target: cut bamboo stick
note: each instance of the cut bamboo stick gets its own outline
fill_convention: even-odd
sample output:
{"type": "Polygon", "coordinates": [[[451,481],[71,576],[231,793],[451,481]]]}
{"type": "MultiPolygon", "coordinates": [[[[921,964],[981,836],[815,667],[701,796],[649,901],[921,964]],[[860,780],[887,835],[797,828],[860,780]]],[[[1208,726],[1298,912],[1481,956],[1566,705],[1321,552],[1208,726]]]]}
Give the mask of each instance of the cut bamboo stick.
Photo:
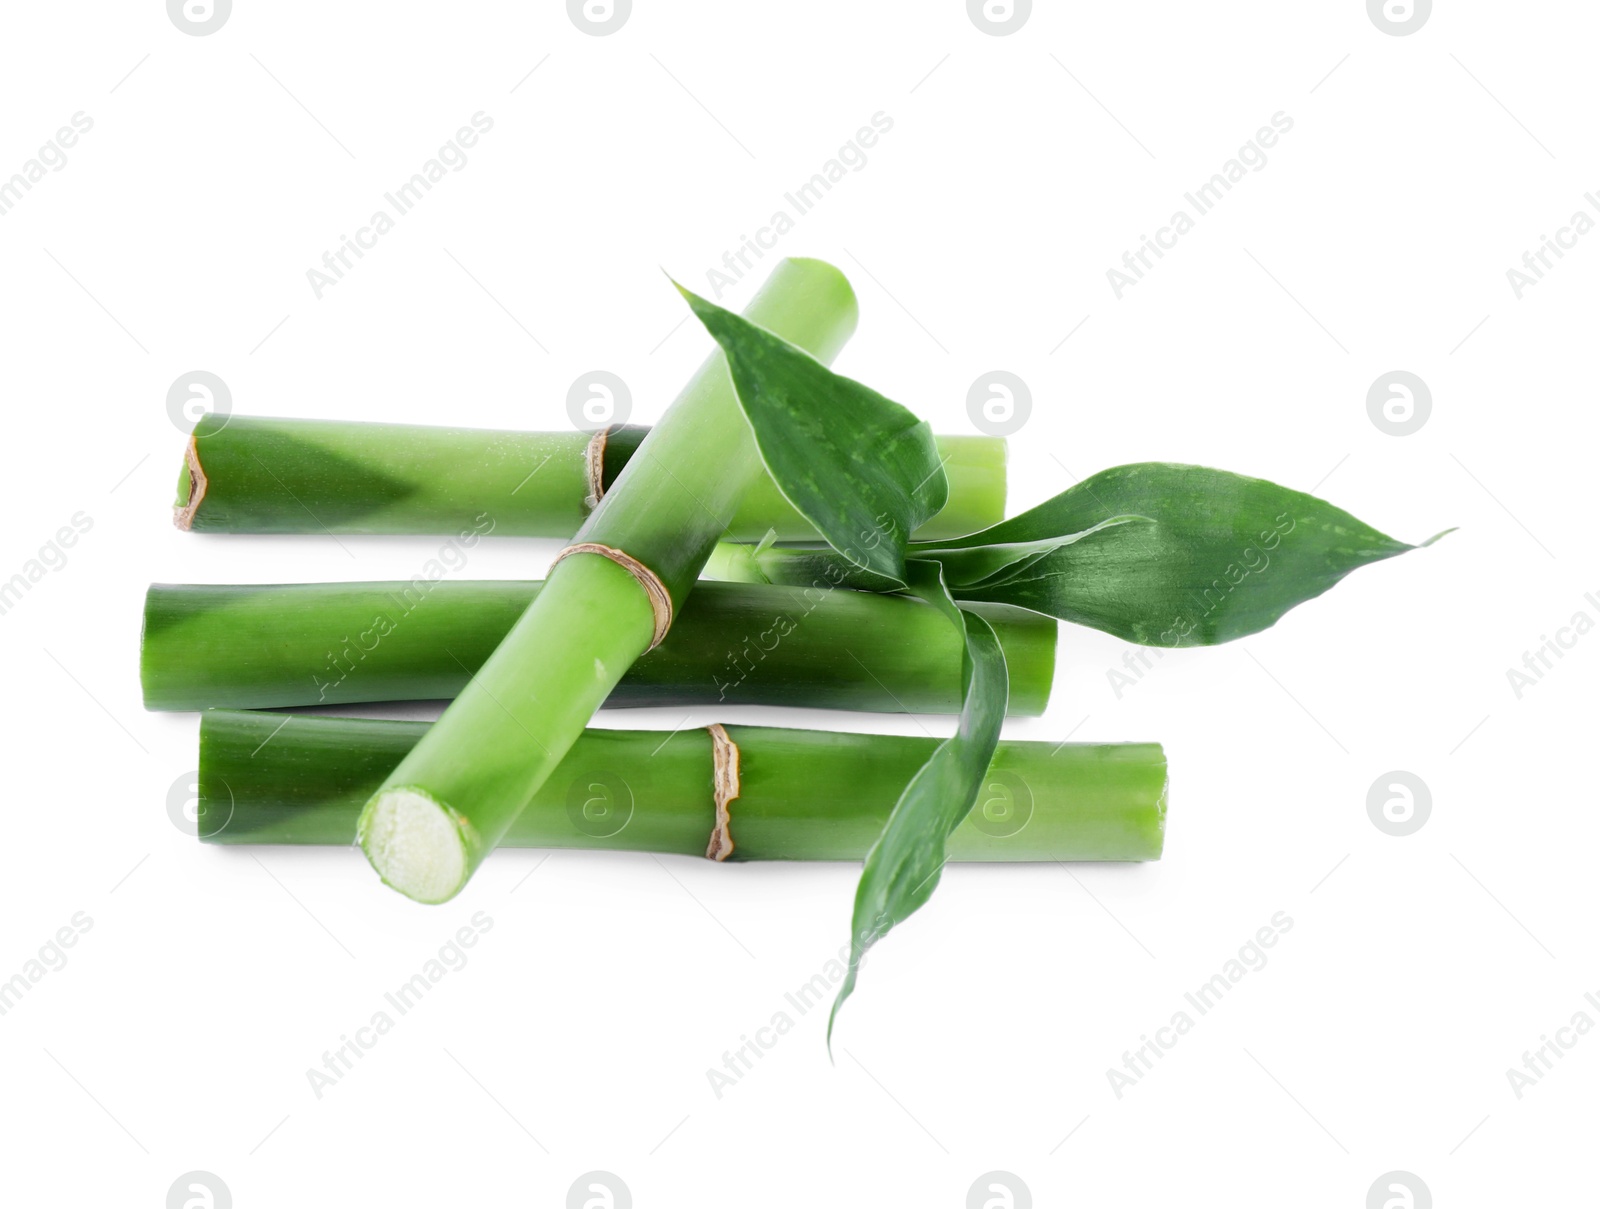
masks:
{"type": "MultiPolygon", "coordinates": [[[[410,581],[277,585],[151,585],[145,600],[141,669],[145,707],[152,710],[249,709],[454,698],[537,596],[539,582],[431,580],[420,576],[410,581]]],[[[606,701],[606,706],[775,705],[882,712],[955,713],[960,707],[962,638],[939,612],[917,599],[841,590],[703,582],[685,604],[664,642],[635,662],[606,701]]],[[[1053,678],[1057,622],[1031,612],[1004,606],[974,606],[996,630],[1011,666],[1011,714],[1038,716],[1047,704],[1053,678]]]]}
{"type": "MultiPolygon", "coordinates": [[[[362,804],[427,730],[428,723],[209,710],[201,717],[199,832],[211,844],[352,844],[362,804]]],[[[1164,844],[1168,768],[1159,744],[1066,744],[1002,741],[975,809],[948,839],[952,861],[1142,861],[1159,859],[1164,844]]],[[[737,752],[738,796],[728,803],[731,859],[860,860],[875,840],[901,792],[937,744],[934,738],[854,734],[728,725],[723,729],[737,752]]],[[[666,732],[592,729],[586,730],[500,841],[515,847],[617,849],[704,856],[716,824],[714,744],[706,729],[666,732]]]]}
{"type": "MultiPolygon", "coordinates": [[[[211,533],[460,534],[565,538],[573,536],[588,514],[594,487],[608,491],[650,430],[641,426],[621,426],[598,436],[587,432],[528,432],[209,414],[197,424],[186,450],[173,516],[179,528],[211,533]]],[[[916,534],[921,539],[953,538],[985,528],[1003,519],[1006,491],[1006,447],[1002,437],[951,436],[937,438],[951,492],[945,508],[916,534]]],[[[759,542],[771,529],[779,540],[817,540],[817,532],[787,501],[764,471],[754,479],[729,524],[728,539],[759,542]]]]}

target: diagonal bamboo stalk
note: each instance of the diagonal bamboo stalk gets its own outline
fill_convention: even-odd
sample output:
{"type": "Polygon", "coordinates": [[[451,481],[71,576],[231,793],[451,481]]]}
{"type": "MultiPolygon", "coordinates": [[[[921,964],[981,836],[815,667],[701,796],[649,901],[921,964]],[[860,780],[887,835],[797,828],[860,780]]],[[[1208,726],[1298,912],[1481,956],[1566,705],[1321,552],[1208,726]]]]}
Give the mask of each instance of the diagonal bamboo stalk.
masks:
{"type": "MultiPolygon", "coordinates": [[[[453,897],[507,831],[629,668],[669,626],[762,464],[732,387],[723,355],[713,354],[647,438],[573,540],[586,550],[557,561],[540,593],[472,680],[370,799],[357,826],[363,849],[385,883],[421,902],[438,903],[453,897]]],[[[841,273],[820,261],[787,260],[779,264],[745,313],[751,321],[829,361],[856,327],[856,299],[841,273]]]]}

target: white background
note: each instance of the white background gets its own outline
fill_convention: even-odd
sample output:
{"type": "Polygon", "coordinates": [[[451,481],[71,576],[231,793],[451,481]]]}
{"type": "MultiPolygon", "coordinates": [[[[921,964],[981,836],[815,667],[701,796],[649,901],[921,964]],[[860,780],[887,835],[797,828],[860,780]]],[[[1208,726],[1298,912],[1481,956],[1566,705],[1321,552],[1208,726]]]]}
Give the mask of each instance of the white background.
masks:
{"type": "MultiPolygon", "coordinates": [[[[962,1205],[980,1172],[1012,1171],[1040,1205],[1362,1206],[1380,1173],[1413,1171],[1441,1206],[1575,1203],[1591,1180],[1600,1038],[1591,1033],[1519,1101],[1504,1073],[1600,993],[1593,913],[1595,635],[1517,699],[1505,673],[1600,593],[1595,545],[1593,329],[1600,235],[1585,239],[1518,301],[1505,274],[1600,189],[1592,125],[1593,5],[1446,3],[1412,36],[1380,33],[1360,3],[1045,4],[1012,36],[981,33],[958,1],[784,5],[642,0],[614,36],[586,36],[554,1],[442,6],[239,1],[218,33],[185,36],[155,2],[8,5],[0,48],[0,176],[16,171],[78,110],[94,128],[0,223],[7,414],[3,579],[81,510],[93,529],[0,623],[7,678],[8,811],[0,862],[0,977],[10,977],[79,910],[94,926],[0,1023],[7,1201],[160,1206],[180,1172],[213,1171],[247,1205],[561,1205],[580,1172],[613,1171],[640,1205],[962,1205]],[[195,717],[143,713],[136,674],[140,603],[146,584],[409,577],[438,540],[195,538],[167,520],[183,440],[164,410],[168,385],[196,367],[222,375],[240,413],[561,429],[568,383],[598,366],[631,384],[637,419],[654,419],[706,350],[660,270],[693,285],[880,110],[895,127],[779,247],[836,261],[859,289],[862,325],[838,364],[952,432],[968,432],[967,387],[995,367],[1030,383],[1035,412],[1012,446],[1013,510],[1108,465],[1159,458],[1221,466],[1316,492],[1406,541],[1460,525],[1441,545],[1364,570],[1256,638],[1172,655],[1118,698],[1106,677],[1129,647],[1069,626],[1051,711],[1011,737],[1163,741],[1174,776],[1166,857],[1145,867],[952,867],[930,906],[880,946],[827,1054],[815,1011],[719,1100],[705,1076],[846,941],[855,866],[729,866],[628,855],[500,853],[455,903],[423,909],[382,888],[356,851],[201,848],[167,819],[167,788],[195,763],[195,717]],[[319,1101],[305,1075],[478,910],[495,922],[470,959],[319,1101]],[[480,109],[495,121],[472,155],[320,302],[305,274],[480,109]],[[1270,958],[1120,1100],[1105,1076],[1278,910],[1295,921],[1270,958]],[[1139,285],[1117,300],[1105,274],[1280,110],[1294,129],[1139,285]],[[1367,416],[1368,386],[1398,367],[1430,384],[1434,412],[1415,436],[1387,436],[1367,416]],[[1399,840],[1368,821],[1367,789],[1394,768],[1420,775],[1434,797],[1428,824],[1399,840]]],[[[540,574],[556,544],[501,539],[472,553],[472,577],[540,574]]],[[[945,734],[950,721],[766,711],[740,719],[945,734]]],[[[603,719],[671,729],[681,710],[603,719]]]]}

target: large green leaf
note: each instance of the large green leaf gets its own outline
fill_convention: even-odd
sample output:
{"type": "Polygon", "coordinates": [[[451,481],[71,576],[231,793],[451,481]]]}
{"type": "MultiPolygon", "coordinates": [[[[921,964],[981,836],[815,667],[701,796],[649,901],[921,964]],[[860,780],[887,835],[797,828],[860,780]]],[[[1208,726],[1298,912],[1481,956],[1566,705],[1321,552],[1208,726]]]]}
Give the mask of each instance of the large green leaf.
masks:
{"type": "Polygon", "coordinates": [[[911,592],[941,609],[964,633],[966,641],[963,672],[964,696],[956,734],[941,744],[907,785],[865,861],[853,908],[850,966],[829,1015],[829,1040],[839,1009],[855,988],[860,966],[869,948],[926,902],[938,883],[946,858],[945,840],[966,817],[976,801],[998,743],[1008,698],[1008,675],[1003,652],[991,627],[984,619],[959,609],[946,590],[938,563],[913,559],[908,565],[911,592]]]}
{"type": "MultiPolygon", "coordinates": [[[[1418,548],[1389,537],[1321,499],[1262,480],[1207,468],[1161,463],[1141,463],[1102,471],[1024,514],[962,539],[912,544],[907,556],[941,562],[954,599],[1014,604],[1148,645],[1191,646],[1224,642],[1268,628],[1295,606],[1328,590],[1352,570],[1418,548]]],[[[793,584],[827,582],[867,590],[886,590],[882,580],[858,570],[844,570],[831,550],[775,546],[742,555],[720,551],[711,571],[726,578],[793,584]]]]}
{"type": "MultiPolygon", "coordinates": [[[[1166,646],[1210,645],[1269,628],[1294,606],[1323,593],[1355,569],[1419,548],[1389,537],[1322,499],[1263,480],[1201,467],[1162,463],[1140,463],[1106,470],[1083,481],[1036,508],[979,533],[941,545],[961,549],[1034,541],[1055,533],[1083,531],[1110,518],[1138,513],[1152,523],[1108,525],[1035,561],[1003,582],[955,590],[956,598],[1005,602],[1097,628],[1134,642],[1166,646]]],[[[914,556],[940,558],[940,552],[913,547],[914,556]]]]}
{"type": "Polygon", "coordinates": [[[898,588],[906,584],[905,550],[911,533],[945,506],[948,488],[930,427],[905,408],[860,383],[834,373],[808,354],[767,331],[679,286],[691,308],[725,353],[735,388],[766,465],[784,496],[846,558],[898,588]]]}

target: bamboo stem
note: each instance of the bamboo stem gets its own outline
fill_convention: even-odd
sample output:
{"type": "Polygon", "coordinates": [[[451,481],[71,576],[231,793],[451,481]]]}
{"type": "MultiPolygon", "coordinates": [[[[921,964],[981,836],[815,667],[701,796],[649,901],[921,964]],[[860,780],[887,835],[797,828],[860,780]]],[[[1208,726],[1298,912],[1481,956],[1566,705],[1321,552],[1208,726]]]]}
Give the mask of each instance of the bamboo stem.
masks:
{"type": "MultiPolygon", "coordinates": [[[[455,697],[507,634],[542,586],[531,581],[457,581],[419,577],[410,581],[280,585],[151,585],[145,603],[140,675],[147,709],[273,708],[455,697]]],[[[960,709],[961,637],[935,609],[910,598],[847,591],[702,582],[685,604],[664,644],[637,660],[605,702],[609,706],[765,704],[885,712],[952,713],[960,709]]],[[[1057,624],[1053,620],[1006,606],[976,606],[997,631],[1012,669],[1011,713],[1020,717],[1043,713],[1052,685],[1057,624]]]]}
{"type": "MultiPolygon", "coordinates": [[[[351,844],[363,802],[428,729],[426,723],[209,710],[201,718],[199,830],[208,843],[351,844]]],[[[948,840],[952,861],[1139,861],[1160,859],[1168,792],[1165,755],[1158,744],[1066,744],[1002,741],[979,804],[948,840]]],[[[738,794],[729,808],[733,860],[860,860],[876,839],[901,791],[938,742],[930,738],[728,726],[724,730],[738,751],[738,794]]],[[[703,729],[674,732],[587,729],[500,841],[514,847],[615,849],[704,856],[716,823],[713,738],[703,729]]]]}
{"type": "MultiPolygon", "coordinates": [[[[608,491],[649,432],[648,427],[624,426],[610,430],[597,442],[589,432],[544,433],[260,417],[203,417],[190,437],[173,513],[179,528],[218,533],[453,534],[491,532],[498,536],[571,537],[587,518],[591,489],[588,458],[592,444],[601,450],[600,485],[608,491]]],[[[1006,490],[1005,440],[982,435],[937,438],[951,490],[947,506],[915,536],[932,539],[952,538],[985,528],[1003,519],[1006,490]]],[[[817,535],[764,471],[755,478],[728,526],[729,540],[759,541],[771,530],[782,540],[816,540],[817,535]]]]}

